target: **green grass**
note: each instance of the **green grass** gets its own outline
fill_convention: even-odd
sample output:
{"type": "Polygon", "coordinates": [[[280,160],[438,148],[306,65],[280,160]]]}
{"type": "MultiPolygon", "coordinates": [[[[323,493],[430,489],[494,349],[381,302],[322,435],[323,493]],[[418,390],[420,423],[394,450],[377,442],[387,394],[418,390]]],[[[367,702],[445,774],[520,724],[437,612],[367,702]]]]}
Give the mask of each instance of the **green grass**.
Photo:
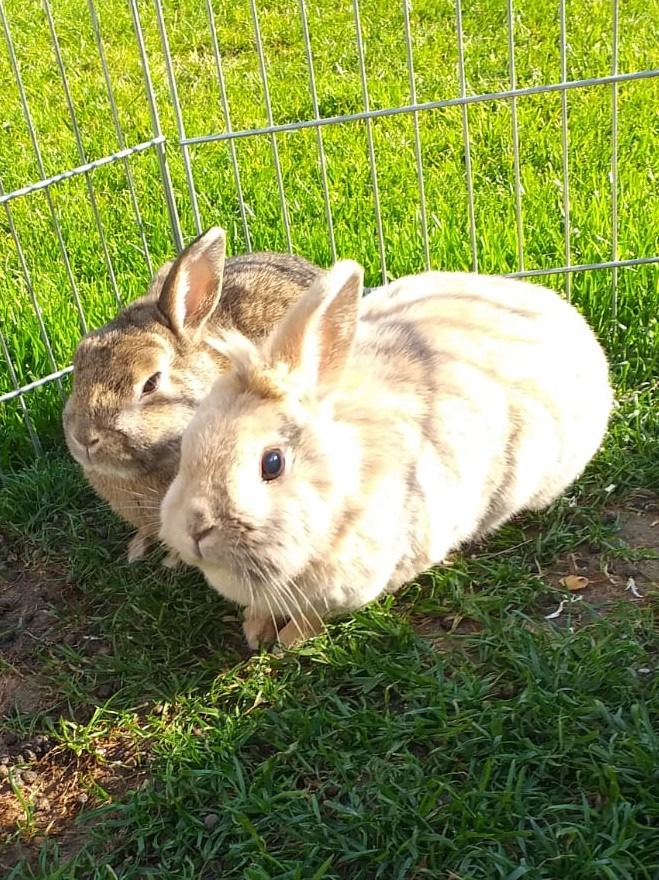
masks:
{"type": "MultiPolygon", "coordinates": [[[[127,532],[97,506],[71,463],[51,455],[8,478],[0,500],[0,516],[21,564],[62,571],[77,592],[55,605],[61,627],[101,639],[110,650],[89,655],[83,638],[43,647],[37,657],[51,700],[37,715],[14,715],[7,723],[19,732],[49,730],[62,747],[76,754],[93,753],[98,740],[120,734],[150,751],[146,786],[95,812],[83,850],[71,861],[60,862],[55,843],[44,842],[39,868],[19,862],[11,879],[24,878],[296,878],[457,877],[654,878],[659,870],[657,773],[659,706],[656,671],[659,646],[652,603],[641,611],[627,602],[603,620],[593,613],[574,631],[532,624],[560,598],[534,572],[585,542],[599,546],[604,559],[630,553],[618,545],[615,523],[602,517],[608,448],[577,488],[547,513],[506,527],[491,542],[390,599],[332,626],[327,637],[282,657],[244,657],[237,615],[194,575],[162,572],[154,561],[137,571],[118,562],[127,532]],[[448,613],[476,622],[481,632],[447,639],[439,620],[448,613]]],[[[616,473],[623,495],[636,469],[616,473]]],[[[613,436],[628,425],[620,417],[613,436]]]]}
{"type": "MultiPolygon", "coordinates": [[[[59,417],[62,401],[55,384],[31,393],[26,402],[47,454],[35,461],[19,405],[0,407],[0,517],[7,542],[27,570],[47,569],[74,586],[54,608],[62,627],[104,639],[108,653],[89,654],[82,643],[46,645],[37,657],[52,697],[44,711],[7,719],[16,731],[50,729],[65,750],[85,754],[105,734],[149,744],[148,784],[102,812],[72,863],[46,840],[38,867],[18,863],[11,879],[316,878],[461,878],[656,878],[659,874],[657,635],[652,601],[641,610],[629,604],[574,631],[530,624],[557,603],[558,595],[534,573],[584,542],[601,546],[603,556],[623,554],[603,506],[659,483],[657,269],[646,267],[617,272],[617,314],[608,270],[574,274],[570,291],[609,351],[620,403],[606,446],[579,485],[547,513],[504,528],[489,544],[388,600],[331,627],[329,637],[279,658],[245,656],[237,615],[196,576],[166,573],[154,561],[133,569],[120,562],[128,531],[98,504],[63,451],[59,417]],[[481,631],[437,643],[413,624],[449,613],[475,620],[481,631]]],[[[571,260],[593,262],[612,258],[610,87],[568,93],[571,260]]],[[[518,99],[525,268],[546,268],[565,263],[562,187],[561,98],[556,94],[518,99]]],[[[657,253],[659,152],[659,79],[619,86],[618,255],[623,258],[657,253]]],[[[468,108],[479,270],[504,273],[518,269],[511,106],[492,101],[468,108]]],[[[419,115],[432,267],[472,268],[461,110],[452,108],[419,115]]],[[[40,1],[4,3],[48,176],[80,164],[40,1]]],[[[352,123],[323,129],[337,252],[364,262],[369,283],[378,282],[380,267],[365,125],[352,123]]],[[[424,268],[412,118],[401,116],[372,123],[389,276],[424,268]]],[[[67,365],[82,330],[43,192],[9,203],[58,368],[67,365]]],[[[204,135],[225,128],[203,0],[176,0],[164,8],[187,135],[204,135]]],[[[85,4],[58,0],[52,9],[88,160],[119,148],[85,4]]],[[[90,327],[114,315],[116,303],[84,181],[80,176],[51,189],[76,286],[90,327]]],[[[330,115],[359,112],[362,100],[351,3],[308,3],[320,113],[330,115]]],[[[331,258],[314,131],[300,131],[277,138],[294,250],[327,266],[331,258]]],[[[278,123],[310,118],[312,111],[298,6],[277,0],[258,4],[274,117],[278,123]]],[[[5,213],[0,211],[0,326],[21,383],[52,371],[5,213]]],[[[214,3],[234,129],[267,123],[248,1],[214,3]]],[[[153,134],[128,5],[117,0],[97,0],[104,43],[126,142],[135,145],[153,134]]],[[[149,277],[122,163],[91,174],[120,296],[126,302],[141,293],[149,277]]],[[[416,0],[410,11],[418,101],[459,95],[454,5],[446,0],[416,0]]],[[[401,6],[365,0],[360,4],[371,107],[385,107],[410,101],[401,6]]],[[[505,1],[463,3],[466,74],[470,94],[510,88],[505,1]]],[[[236,144],[253,248],[287,248],[270,142],[249,137],[236,144]]],[[[224,224],[234,253],[246,247],[228,146],[218,142],[190,150],[203,226],[224,224]]],[[[515,4],[516,74],[519,87],[560,81],[559,22],[554,8],[527,0],[515,4]]],[[[612,69],[612,3],[567,2],[568,79],[607,75],[612,69]]],[[[0,178],[6,192],[40,178],[4,47],[0,52],[0,178]]],[[[139,6],[185,239],[195,231],[152,3],[139,6]]],[[[151,150],[129,161],[153,265],[171,256],[172,246],[156,155],[151,150]]],[[[657,0],[619,3],[620,71],[656,67],[657,0]]],[[[10,387],[6,365],[0,357],[0,390],[10,387]]],[[[550,276],[546,283],[564,291],[565,278],[550,276]]]]}

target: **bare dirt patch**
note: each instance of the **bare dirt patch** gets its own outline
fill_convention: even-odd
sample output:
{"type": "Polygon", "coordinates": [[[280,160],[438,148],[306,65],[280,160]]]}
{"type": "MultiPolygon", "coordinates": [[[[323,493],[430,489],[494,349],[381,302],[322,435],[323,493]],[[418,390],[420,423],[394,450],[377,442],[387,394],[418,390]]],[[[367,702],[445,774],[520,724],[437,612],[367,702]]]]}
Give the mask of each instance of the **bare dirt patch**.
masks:
{"type": "Polygon", "coordinates": [[[482,625],[472,618],[463,616],[459,614],[446,614],[438,617],[414,615],[410,616],[410,620],[417,633],[427,640],[436,652],[441,654],[449,652],[460,645],[459,636],[479,634],[482,630],[482,625]]]}
{"type": "Polygon", "coordinates": [[[46,837],[57,842],[62,862],[71,858],[84,843],[89,826],[78,826],[76,820],[83,811],[99,804],[120,799],[129,791],[137,789],[144,778],[148,749],[145,745],[140,751],[134,741],[118,731],[115,736],[95,739],[93,751],[76,754],[69,749],[59,746],[49,749],[41,759],[8,766],[9,775],[0,789],[0,835],[14,840],[0,855],[0,869],[8,871],[22,859],[32,860],[46,837]]]}
{"type": "MultiPolygon", "coordinates": [[[[586,544],[558,560],[551,568],[538,572],[544,581],[562,592],[565,604],[569,603],[573,625],[582,622],[575,603],[581,600],[599,616],[604,615],[621,602],[628,601],[645,605],[649,596],[659,588],[659,500],[653,496],[641,496],[622,508],[617,508],[608,512],[608,516],[619,518],[620,528],[618,535],[621,549],[635,551],[628,554],[586,544]]],[[[556,621],[560,618],[549,618],[556,621]]]]}
{"type": "Polygon", "coordinates": [[[66,587],[65,580],[60,573],[46,569],[11,571],[6,569],[0,573],[0,716],[6,716],[10,711],[35,712],[44,707],[53,696],[43,691],[37,656],[40,648],[63,639],[66,635],[59,630],[52,605],[62,598],[66,587]]]}
{"type": "MultiPolygon", "coordinates": [[[[121,799],[126,792],[138,788],[145,775],[149,745],[137,743],[123,732],[94,741],[93,751],[78,754],[59,743],[46,726],[40,729],[39,717],[47,713],[53,719],[71,716],[62,694],[57,692],[45,669],[50,653],[67,644],[87,654],[106,653],[111,649],[85,625],[85,597],[62,572],[49,565],[24,564],[0,534],[0,877],[5,875],[23,859],[34,861],[45,837],[58,844],[62,861],[72,856],[86,842],[87,828],[76,821],[81,813],[101,803],[121,799]],[[24,736],[16,718],[26,715],[37,719],[34,733],[24,736]],[[67,610],[76,607],[75,623],[67,610]]],[[[81,707],[83,716],[90,707],[81,707]]]]}

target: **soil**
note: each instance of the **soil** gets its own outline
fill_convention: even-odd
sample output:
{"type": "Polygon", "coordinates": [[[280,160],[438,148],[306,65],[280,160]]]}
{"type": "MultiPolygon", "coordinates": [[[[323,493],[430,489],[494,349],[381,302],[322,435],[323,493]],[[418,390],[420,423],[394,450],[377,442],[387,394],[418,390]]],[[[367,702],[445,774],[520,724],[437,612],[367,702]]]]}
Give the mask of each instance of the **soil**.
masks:
{"type": "Polygon", "coordinates": [[[149,747],[141,742],[139,753],[135,742],[118,732],[94,741],[92,750],[78,754],[56,742],[49,734],[49,724],[56,723],[59,717],[71,718],[70,710],[43,673],[50,649],[69,644],[88,653],[108,652],[109,648],[102,640],[84,631],[84,597],[61,573],[46,565],[24,565],[0,534],[0,876],[7,875],[22,857],[34,861],[45,837],[58,844],[62,861],[67,861],[83,844],[89,832],[74,821],[81,812],[99,804],[119,800],[126,792],[138,788],[146,774],[149,747]],[[36,732],[20,736],[21,724],[12,724],[12,719],[25,715],[36,717],[36,732]],[[64,611],[74,605],[83,614],[76,614],[77,627],[61,622],[69,618],[64,611]]]}

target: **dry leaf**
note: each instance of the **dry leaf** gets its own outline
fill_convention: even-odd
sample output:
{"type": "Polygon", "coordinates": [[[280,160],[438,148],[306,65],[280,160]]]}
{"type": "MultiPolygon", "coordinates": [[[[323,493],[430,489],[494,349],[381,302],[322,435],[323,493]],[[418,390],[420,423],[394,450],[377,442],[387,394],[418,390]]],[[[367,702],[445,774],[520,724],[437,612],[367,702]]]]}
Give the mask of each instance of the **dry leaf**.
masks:
{"type": "Polygon", "coordinates": [[[590,581],[587,577],[574,575],[568,575],[560,580],[560,584],[569,590],[573,592],[585,589],[588,585],[590,581]]]}

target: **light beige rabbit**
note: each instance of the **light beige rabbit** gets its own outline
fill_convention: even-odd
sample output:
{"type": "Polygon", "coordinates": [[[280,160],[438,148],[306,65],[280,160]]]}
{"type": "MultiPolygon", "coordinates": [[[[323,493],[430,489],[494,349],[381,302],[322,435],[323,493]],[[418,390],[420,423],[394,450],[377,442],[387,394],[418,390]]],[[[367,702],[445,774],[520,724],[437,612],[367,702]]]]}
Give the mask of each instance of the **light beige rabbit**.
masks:
{"type": "Polygon", "coordinates": [[[522,510],[544,508],[578,477],[603,441],[612,404],[607,361],[592,331],[577,310],[556,294],[535,284],[495,277],[433,272],[403,278],[361,300],[362,268],[345,260],[318,279],[259,347],[237,333],[227,334],[220,348],[234,366],[218,379],[183,434],[180,468],[163,501],[160,538],[198,568],[221,594],[246,607],[245,634],[250,647],[277,637],[284,645],[317,632],[328,615],[356,608],[405,583],[467,541],[487,532],[522,510]]]}
{"type": "MultiPolygon", "coordinates": [[[[74,385],[63,415],[66,442],[73,457],[79,462],[90,484],[112,509],[139,530],[129,544],[129,562],[144,557],[150,542],[157,538],[160,503],[177,470],[181,433],[218,374],[229,365],[229,361],[207,342],[222,329],[234,328],[255,341],[263,337],[322,270],[303,259],[288,254],[258,253],[225,259],[225,231],[215,226],[197,238],[172,262],[165,264],[154,277],[147,293],[123,309],[114,320],[83,337],[74,355],[74,385]]],[[[177,555],[171,553],[165,563],[175,564],[177,555]]]]}

